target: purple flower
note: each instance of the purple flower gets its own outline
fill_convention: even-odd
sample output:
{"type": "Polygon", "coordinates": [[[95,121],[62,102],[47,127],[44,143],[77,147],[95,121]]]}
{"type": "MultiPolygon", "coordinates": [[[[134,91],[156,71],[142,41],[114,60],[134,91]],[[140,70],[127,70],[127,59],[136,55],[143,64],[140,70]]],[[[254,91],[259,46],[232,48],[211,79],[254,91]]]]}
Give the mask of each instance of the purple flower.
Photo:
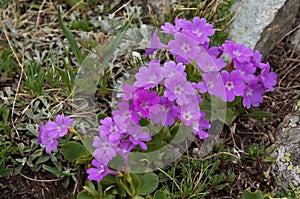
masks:
{"type": "Polygon", "coordinates": [[[112,143],[107,136],[100,134],[100,136],[96,136],[95,135],[94,140],[92,145],[96,148],[94,152],[93,151],[93,156],[98,160],[104,163],[104,164],[108,164],[109,161],[116,156],[116,149],[115,144],[112,143]]]}
{"type": "Polygon", "coordinates": [[[207,51],[203,49],[201,53],[199,53],[196,59],[197,66],[204,72],[208,72],[219,71],[226,66],[226,64],[223,58],[217,58],[213,56],[210,55],[207,51]]]}
{"type": "Polygon", "coordinates": [[[200,112],[200,117],[198,121],[194,121],[192,125],[192,129],[193,133],[197,135],[200,139],[204,139],[208,137],[208,133],[205,130],[209,129],[211,127],[209,121],[204,119],[204,118],[206,114],[205,112],[200,112]]]}
{"type": "Polygon", "coordinates": [[[147,150],[147,146],[144,142],[150,141],[152,139],[149,133],[147,132],[143,132],[141,126],[130,126],[128,130],[128,134],[130,135],[129,139],[132,143],[134,146],[139,145],[141,149],[146,150],[147,150]]]}
{"type": "Polygon", "coordinates": [[[226,96],[226,98],[228,102],[232,102],[235,98],[235,96],[241,96],[245,87],[244,84],[244,80],[242,76],[240,75],[238,71],[233,71],[230,73],[224,70],[221,73],[225,88],[226,96]]]}
{"type": "MultiPolygon", "coordinates": [[[[225,88],[221,75],[217,72],[210,72],[208,73],[204,73],[202,78],[205,83],[209,94],[221,97],[222,100],[225,101],[226,101],[226,97],[225,88]]],[[[205,89],[202,84],[202,89],[205,90],[205,89]]]]}
{"type": "Polygon", "coordinates": [[[262,96],[265,91],[263,85],[259,84],[258,83],[257,79],[252,80],[254,81],[249,82],[245,89],[244,88],[243,99],[243,106],[249,109],[251,105],[258,107],[261,102],[263,101],[263,97],[262,96]]]}
{"type": "Polygon", "coordinates": [[[174,36],[174,40],[172,40],[168,43],[169,49],[172,54],[176,56],[179,56],[185,64],[187,64],[192,60],[196,58],[199,51],[200,53],[201,49],[193,39],[186,35],[181,33],[176,33],[174,36]]]}
{"type": "Polygon", "coordinates": [[[261,62],[262,58],[262,54],[257,50],[256,49],[252,57],[251,62],[257,67],[259,67],[259,65],[261,62]]]}
{"type": "Polygon", "coordinates": [[[167,78],[171,78],[175,76],[175,75],[179,75],[179,74],[183,76],[185,79],[187,75],[185,72],[185,68],[187,68],[182,63],[178,63],[176,66],[176,63],[173,61],[169,61],[165,63],[164,64],[163,71],[163,75],[167,78]]]}
{"type": "Polygon", "coordinates": [[[225,53],[226,53],[231,57],[239,62],[244,63],[244,62],[248,62],[250,61],[253,54],[253,51],[245,46],[241,44],[236,44],[229,40],[227,40],[226,39],[225,44],[222,45],[225,53]]]}
{"type": "Polygon", "coordinates": [[[117,149],[117,153],[122,156],[122,157],[127,159],[129,154],[135,146],[136,145],[134,145],[128,140],[124,141],[122,141],[119,145],[119,147],[117,149]]]}
{"type": "Polygon", "coordinates": [[[55,122],[51,121],[49,121],[46,123],[46,127],[47,131],[52,135],[49,136],[56,137],[62,137],[68,133],[68,129],[67,127],[72,125],[73,121],[69,116],[65,117],[63,116],[65,115],[57,115],[55,122]]]}
{"type": "Polygon", "coordinates": [[[166,89],[164,93],[164,96],[168,98],[171,101],[177,100],[175,101],[180,105],[184,105],[189,103],[189,99],[190,95],[195,96],[196,92],[190,84],[188,84],[187,80],[183,77],[181,75],[177,75],[173,77],[165,80],[165,85],[166,89]]]}
{"type": "Polygon", "coordinates": [[[144,66],[140,68],[138,73],[135,76],[136,80],[134,84],[135,87],[146,88],[146,89],[155,87],[156,86],[162,81],[163,77],[162,73],[162,69],[160,66],[159,60],[154,60],[150,62],[149,67],[144,66]]]}
{"type": "Polygon", "coordinates": [[[162,31],[160,32],[164,33],[169,34],[174,34],[178,32],[180,32],[181,28],[182,28],[183,24],[187,23],[189,21],[182,19],[178,19],[176,16],[175,22],[175,26],[172,24],[168,22],[165,22],[163,26],[161,26],[162,31]]]}
{"type": "Polygon", "coordinates": [[[150,117],[150,112],[154,111],[155,112],[158,110],[156,109],[152,109],[153,106],[159,103],[160,99],[156,92],[151,92],[147,89],[137,90],[136,95],[137,97],[133,100],[133,104],[135,108],[135,111],[140,112],[142,116],[149,119],[150,117]]]}
{"type": "Polygon", "coordinates": [[[261,73],[258,77],[258,80],[264,85],[265,89],[269,89],[270,91],[274,91],[273,85],[274,87],[276,84],[276,82],[277,76],[275,72],[268,72],[270,71],[270,67],[269,63],[263,64],[261,62],[260,67],[262,69],[261,73]]]}
{"type": "Polygon", "coordinates": [[[112,174],[117,175],[117,172],[115,171],[110,170],[106,164],[104,164],[98,160],[94,159],[92,161],[93,168],[92,168],[87,169],[88,176],[88,180],[94,180],[98,182],[100,182],[103,178],[105,176],[108,174],[112,174]]]}
{"type": "Polygon", "coordinates": [[[184,125],[189,126],[193,124],[194,122],[199,120],[200,116],[200,109],[197,103],[191,103],[185,106],[181,107],[180,120],[181,120],[186,124],[184,125]]]}
{"type": "Polygon", "coordinates": [[[118,110],[113,110],[112,113],[114,121],[119,128],[122,132],[126,132],[127,131],[127,127],[133,122],[136,124],[138,124],[140,117],[135,110],[134,105],[129,105],[127,102],[123,101],[118,103],[118,110]]]}
{"type": "Polygon", "coordinates": [[[126,84],[122,86],[122,88],[125,93],[123,94],[122,95],[122,99],[126,101],[128,101],[132,99],[135,91],[136,89],[135,87],[130,85],[131,84],[126,84]]]}
{"type": "Polygon", "coordinates": [[[46,146],[46,151],[49,155],[50,154],[52,150],[56,150],[58,145],[57,137],[51,137],[45,126],[41,123],[40,124],[40,129],[38,137],[38,143],[40,143],[44,146],[46,146]]]}
{"type": "Polygon", "coordinates": [[[116,124],[110,117],[107,117],[99,122],[103,125],[98,126],[100,134],[103,135],[107,136],[110,141],[115,144],[119,144],[120,143],[121,135],[121,131],[116,124]]]}
{"type": "Polygon", "coordinates": [[[221,56],[223,52],[223,48],[218,46],[213,46],[208,49],[207,50],[208,53],[212,56],[216,57],[217,58],[221,56]]]}
{"type": "Polygon", "coordinates": [[[247,63],[234,62],[236,67],[236,69],[244,79],[247,83],[254,80],[255,78],[256,80],[256,76],[254,74],[256,70],[256,67],[251,62],[247,63]]]}
{"type": "Polygon", "coordinates": [[[179,107],[173,105],[173,102],[168,100],[166,97],[162,97],[159,106],[160,106],[160,110],[159,112],[154,114],[153,112],[151,115],[151,119],[155,124],[160,123],[164,126],[170,126],[174,124],[176,118],[178,118],[179,108],[179,107]]]}
{"type": "Polygon", "coordinates": [[[50,154],[52,150],[56,150],[58,145],[58,143],[57,139],[61,137],[62,137],[68,133],[68,129],[67,127],[72,125],[73,121],[70,117],[64,117],[64,115],[57,115],[55,122],[51,121],[48,121],[45,126],[41,123],[40,124],[40,131],[38,137],[38,142],[42,144],[44,146],[46,146],[46,151],[49,155],[50,154]]]}
{"type": "Polygon", "coordinates": [[[159,49],[169,48],[168,47],[168,46],[162,43],[158,37],[157,34],[157,32],[156,29],[152,36],[151,40],[151,44],[150,48],[146,49],[146,55],[150,55],[151,54],[155,51],[159,49]]]}
{"type": "Polygon", "coordinates": [[[212,25],[205,22],[207,21],[203,18],[195,17],[194,16],[193,23],[189,21],[186,23],[182,24],[182,33],[188,35],[198,43],[200,44],[209,43],[210,40],[209,40],[208,36],[210,36],[214,34],[215,32],[212,25]]]}

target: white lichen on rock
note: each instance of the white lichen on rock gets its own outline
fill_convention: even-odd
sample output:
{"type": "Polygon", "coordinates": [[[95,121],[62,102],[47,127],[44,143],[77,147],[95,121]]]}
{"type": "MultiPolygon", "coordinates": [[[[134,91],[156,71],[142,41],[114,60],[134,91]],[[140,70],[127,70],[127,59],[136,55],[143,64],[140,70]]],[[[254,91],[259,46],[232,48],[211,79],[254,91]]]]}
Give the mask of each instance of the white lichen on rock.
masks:
{"type": "Polygon", "coordinates": [[[300,100],[295,102],[293,109],[294,109],[293,113],[286,116],[283,121],[279,126],[277,130],[276,141],[267,151],[271,152],[271,156],[275,158],[276,160],[272,168],[271,173],[275,181],[277,188],[282,191],[293,191],[296,198],[300,198],[300,152],[299,148],[300,142],[300,100]]]}

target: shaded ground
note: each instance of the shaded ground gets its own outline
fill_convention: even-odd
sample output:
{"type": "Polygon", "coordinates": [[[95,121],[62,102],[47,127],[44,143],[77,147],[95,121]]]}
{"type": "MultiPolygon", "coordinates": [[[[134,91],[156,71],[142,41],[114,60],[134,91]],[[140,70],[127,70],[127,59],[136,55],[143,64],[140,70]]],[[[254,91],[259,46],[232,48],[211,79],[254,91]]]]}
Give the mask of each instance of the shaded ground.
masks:
{"type": "MultiPolygon", "coordinates": [[[[299,98],[300,92],[300,52],[296,52],[288,40],[287,35],[275,48],[271,54],[267,58],[274,70],[278,75],[278,83],[273,93],[268,93],[264,96],[265,100],[261,107],[265,111],[273,112],[274,117],[265,119],[241,118],[237,118],[235,129],[225,129],[222,136],[225,141],[225,145],[237,149],[245,150],[255,143],[261,146],[267,147],[274,142],[277,126],[283,120],[284,116],[291,112],[292,105],[296,98],[299,98]]],[[[78,191],[82,186],[80,183],[76,185],[72,183],[64,189],[62,181],[56,179],[55,175],[41,171],[35,173],[25,167],[22,172],[22,175],[10,176],[6,178],[0,178],[0,181],[3,185],[0,190],[0,199],[33,199],[37,198],[48,199],[53,199],[57,198],[61,199],[70,198],[70,194],[74,191],[78,191]]],[[[264,167],[263,162],[257,162],[261,165],[254,170],[245,162],[241,162],[237,165],[231,165],[237,176],[237,180],[232,185],[232,198],[242,192],[245,188],[252,187],[268,188],[272,191],[272,183],[266,172],[268,168],[264,167]],[[265,178],[260,178],[265,175],[265,178]]],[[[17,83],[10,80],[0,79],[1,87],[17,83]]],[[[298,15],[298,21],[291,28],[292,31],[300,21],[298,15]]],[[[224,196],[219,192],[217,198],[224,196]]]]}

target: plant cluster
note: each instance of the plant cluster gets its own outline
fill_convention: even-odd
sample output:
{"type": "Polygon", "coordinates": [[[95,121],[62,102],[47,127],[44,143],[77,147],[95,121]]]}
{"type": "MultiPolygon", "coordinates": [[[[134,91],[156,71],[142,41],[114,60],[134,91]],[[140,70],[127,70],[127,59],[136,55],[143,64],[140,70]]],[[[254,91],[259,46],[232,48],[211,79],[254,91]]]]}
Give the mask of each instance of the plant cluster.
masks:
{"type": "MultiPolygon", "coordinates": [[[[46,147],[47,154],[57,149],[58,139],[64,136],[69,132],[73,133],[80,138],[85,148],[81,147],[83,152],[71,157],[69,151],[65,146],[63,153],[68,159],[82,162],[82,156],[92,155],[91,167],[87,169],[88,179],[100,182],[108,174],[116,175],[125,190],[123,195],[135,196],[148,194],[155,190],[141,191],[141,187],[145,186],[143,182],[144,175],[130,174],[130,165],[128,161],[128,157],[132,151],[148,150],[148,144],[157,132],[148,132],[146,127],[151,124],[158,124],[164,129],[170,129],[179,124],[189,128],[193,133],[201,139],[208,138],[207,129],[211,128],[209,122],[205,117],[207,113],[201,110],[200,104],[210,96],[214,96],[225,102],[232,102],[242,99],[242,105],[248,109],[252,106],[258,107],[263,100],[262,94],[267,90],[273,91],[277,76],[274,72],[270,72],[270,64],[261,62],[261,54],[240,44],[236,44],[228,40],[221,46],[210,46],[210,38],[215,32],[211,24],[207,23],[203,18],[195,17],[192,21],[176,18],[175,25],[167,22],[162,26],[160,34],[166,34],[170,36],[165,44],[161,41],[156,30],[151,39],[151,46],[145,51],[148,56],[159,50],[166,51],[170,59],[162,63],[158,59],[154,59],[146,66],[142,66],[135,75],[135,80],[133,84],[126,84],[122,86],[123,91],[121,101],[117,103],[118,109],[112,111],[112,116],[100,120],[99,133],[88,142],[79,135],[75,130],[67,127],[72,125],[73,120],[62,115],[58,115],[55,122],[49,121],[44,125],[40,124],[39,142],[46,147]],[[110,162],[118,156],[123,159],[123,165],[120,172],[110,168],[110,162]],[[191,67],[197,70],[196,79],[186,72],[187,67],[191,67]],[[224,60],[224,56],[230,57],[228,63],[224,60]]],[[[156,181],[156,174],[150,175],[151,180],[156,181]]],[[[72,146],[76,148],[79,144],[73,142],[72,146]]],[[[91,160],[90,157],[83,160],[91,160]]]]}

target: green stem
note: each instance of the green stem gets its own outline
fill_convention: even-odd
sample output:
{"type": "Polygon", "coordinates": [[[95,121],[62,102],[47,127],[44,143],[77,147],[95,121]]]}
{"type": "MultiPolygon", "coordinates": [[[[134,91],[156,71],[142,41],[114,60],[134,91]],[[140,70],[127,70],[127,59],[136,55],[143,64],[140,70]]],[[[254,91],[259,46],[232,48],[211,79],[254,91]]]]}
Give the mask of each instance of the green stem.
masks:
{"type": "Polygon", "coordinates": [[[77,136],[82,144],[89,153],[90,151],[89,150],[85,145],[84,141],[77,131],[73,128],[69,126],[68,128],[68,132],[73,134],[77,136]]]}

